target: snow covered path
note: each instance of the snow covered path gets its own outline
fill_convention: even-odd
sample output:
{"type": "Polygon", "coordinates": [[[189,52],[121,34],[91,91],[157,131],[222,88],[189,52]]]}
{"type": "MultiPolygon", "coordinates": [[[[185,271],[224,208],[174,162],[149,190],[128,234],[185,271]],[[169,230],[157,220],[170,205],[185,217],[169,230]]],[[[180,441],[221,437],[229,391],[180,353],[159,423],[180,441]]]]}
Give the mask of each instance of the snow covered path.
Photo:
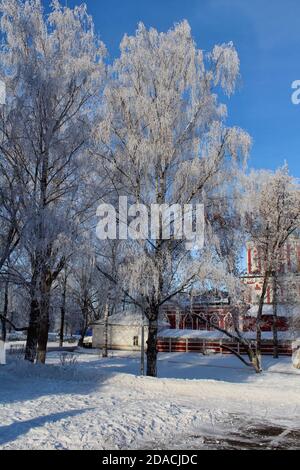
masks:
{"type": "Polygon", "coordinates": [[[162,447],[175,442],[182,448],[190,445],[190,436],[217,436],[234,431],[240,423],[249,421],[266,422],[293,430],[300,430],[300,372],[291,367],[289,357],[276,362],[271,358],[265,360],[266,372],[258,376],[243,366],[236,358],[216,356],[204,357],[197,354],[161,354],[159,362],[159,379],[138,377],[139,358],[137,354],[114,353],[113,357],[104,360],[93,354],[76,354],[77,364],[62,367],[58,353],[50,353],[47,366],[33,366],[19,361],[0,368],[0,449],[125,449],[162,447]]]}

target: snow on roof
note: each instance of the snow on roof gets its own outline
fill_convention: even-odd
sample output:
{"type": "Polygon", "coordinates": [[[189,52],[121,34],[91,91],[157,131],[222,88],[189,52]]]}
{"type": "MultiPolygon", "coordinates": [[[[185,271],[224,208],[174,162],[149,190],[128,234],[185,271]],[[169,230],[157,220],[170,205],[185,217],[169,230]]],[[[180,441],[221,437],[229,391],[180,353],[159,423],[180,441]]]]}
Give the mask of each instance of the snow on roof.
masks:
{"type": "Polygon", "coordinates": [[[166,310],[171,306],[191,307],[191,303],[193,306],[204,305],[213,305],[226,304],[226,305],[230,303],[230,299],[228,294],[220,292],[219,295],[215,293],[214,295],[197,295],[192,297],[188,294],[180,294],[176,297],[167,302],[164,307],[164,310],[166,310]]]}
{"type": "MultiPolygon", "coordinates": [[[[137,326],[143,326],[141,325],[147,326],[148,322],[147,318],[142,316],[141,312],[124,311],[111,315],[108,319],[108,324],[111,325],[137,326]]],[[[160,319],[159,320],[158,325],[164,327],[167,325],[169,325],[169,323],[160,319]]],[[[104,324],[104,318],[94,323],[97,324],[104,324]]]]}
{"type": "Polygon", "coordinates": [[[224,336],[221,332],[215,331],[200,330],[180,329],[165,329],[160,332],[159,336],[162,338],[162,337],[173,338],[179,338],[177,339],[184,338],[191,338],[214,339],[220,339],[224,336]]]}
{"type": "MultiPolygon", "coordinates": [[[[159,338],[165,338],[188,339],[186,338],[195,339],[220,340],[221,339],[230,339],[227,335],[215,330],[210,331],[204,330],[191,330],[169,329],[163,329],[159,334],[159,338]]],[[[293,339],[297,337],[290,331],[286,331],[282,332],[278,332],[278,339],[283,341],[293,339]]],[[[262,331],[262,338],[266,340],[273,340],[273,333],[270,331],[262,331]]],[[[251,331],[242,333],[242,336],[247,339],[255,339],[256,333],[251,331]]]]}
{"type": "MultiPolygon", "coordinates": [[[[139,326],[146,325],[147,323],[145,318],[143,323],[143,320],[141,312],[122,311],[109,316],[108,320],[108,324],[111,325],[124,325],[139,326]]],[[[103,318],[96,322],[94,323],[96,324],[101,324],[105,323],[103,318]]]]}
{"type": "MultiPolygon", "coordinates": [[[[300,305],[294,305],[278,304],[277,307],[277,316],[288,317],[297,316],[295,315],[300,315],[300,305]]],[[[273,315],[273,305],[269,304],[265,304],[263,307],[263,315],[273,315]]],[[[253,316],[257,316],[258,309],[258,305],[252,305],[248,311],[247,310],[246,315],[253,316]]]]}

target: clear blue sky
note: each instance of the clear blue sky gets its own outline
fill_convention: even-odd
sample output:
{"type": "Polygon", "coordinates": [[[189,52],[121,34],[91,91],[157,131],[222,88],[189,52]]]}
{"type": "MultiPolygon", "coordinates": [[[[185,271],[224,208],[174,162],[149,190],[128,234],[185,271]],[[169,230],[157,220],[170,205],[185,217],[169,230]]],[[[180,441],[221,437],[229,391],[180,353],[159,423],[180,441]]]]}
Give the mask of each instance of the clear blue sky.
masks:
{"type": "MultiPolygon", "coordinates": [[[[118,55],[120,41],[124,33],[133,34],[140,20],[148,27],[152,26],[163,31],[169,29],[174,23],[184,19],[188,20],[192,28],[193,35],[198,47],[205,50],[210,50],[214,44],[232,40],[240,55],[242,80],[241,86],[229,103],[229,122],[242,127],[250,133],[254,142],[250,161],[250,165],[256,167],[275,168],[287,160],[294,175],[300,178],[300,105],[296,106],[291,103],[291,83],[295,80],[300,80],[300,0],[295,0],[86,0],[89,12],[93,15],[97,31],[105,43],[112,58],[118,55]]],[[[68,6],[80,5],[81,0],[68,0],[68,6]]]]}

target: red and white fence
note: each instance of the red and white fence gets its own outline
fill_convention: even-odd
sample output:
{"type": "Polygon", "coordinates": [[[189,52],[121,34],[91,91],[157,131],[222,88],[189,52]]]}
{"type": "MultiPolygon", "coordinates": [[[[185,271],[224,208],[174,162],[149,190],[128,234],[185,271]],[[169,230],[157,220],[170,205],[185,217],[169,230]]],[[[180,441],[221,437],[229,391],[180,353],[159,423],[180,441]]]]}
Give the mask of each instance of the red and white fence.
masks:
{"type": "MultiPolygon", "coordinates": [[[[157,347],[158,352],[184,352],[207,353],[232,354],[226,347],[226,346],[241,354],[246,354],[246,351],[244,347],[238,343],[228,340],[221,339],[213,340],[186,338],[158,338],[157,347]]],[[[292,341],[280,341],[278,347],[278,352],[280,356],[292,356],[292,341]]],[[[263,340],[261,351],[263,355],[273,355],[274,345],[272,340],[263,340]]]]}

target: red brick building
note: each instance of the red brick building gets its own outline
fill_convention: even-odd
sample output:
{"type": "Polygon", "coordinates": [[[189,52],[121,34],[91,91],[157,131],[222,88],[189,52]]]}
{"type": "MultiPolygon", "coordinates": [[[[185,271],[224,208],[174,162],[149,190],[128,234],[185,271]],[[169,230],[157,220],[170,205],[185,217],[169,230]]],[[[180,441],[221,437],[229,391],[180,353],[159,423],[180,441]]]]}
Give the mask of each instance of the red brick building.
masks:
{"type": "MultiPolygon", "coordinates": [[[[294,236],[289,239],[282,249],[281,256],[281,265],[277,274],[278,278],[278,290],[277,295],[278,299],[277,314],[277,324],[279,331],[287,331],[289,327],[289,320],[296,312],[300,304],[300,239],[294,236]]],[[[248,287],[246,302],[252,306],[249,311],[249,315],[244,322],[244,330],[253,329],[257,308],[263,285],[264,263],[260,253],[253,243],[247,243],[247,274],[242,278],[248,287]]],[[[273,310],[272,306],[273,300],[272,277],[268,284],[263,312],[263,323],[262,327],[263,331],[271,331],[273,320],[273,310]]]]}
{"type": "MultiPolygon", "coordinates": [[[[222,343],[240,350],[240,346],[235,344],[219,331],[212,327],[212,324],[224,330],[231,330],[235,321],[248,339],[255,339],[255,329],[259,295],[262,289],[264,266],[259,252],[252,243],[247,243],[247,272],[242,278],[249,288],[246,295],[245,308],[237,314],[235,306],[231,304],[230,299],[224,295],[210,293],[207,298],[199,297],[191,299],[183,296],[175,302],[167,304],[163,311],[164,316],[168,321],[170,327],[160,333],[158,344],[159,351],[197,351],[212,350],[216,352],[227,352],[222,347],[222,343]]],[[[298,313],[300,302],[300,239],[292,236],[282,251],[282,263],[278,274],[279,282],[279,290],[277,312],[277,324],[279,340],[279,353],[284,355],[292,353],[291,345],[292,337],[289,331],[291,317],[298,313]]],[[[272,328],[273,324],[272,281],[268,287],[262,316],[263,346],[262,352],[266,354],[273,354],[272,328]]]]}

